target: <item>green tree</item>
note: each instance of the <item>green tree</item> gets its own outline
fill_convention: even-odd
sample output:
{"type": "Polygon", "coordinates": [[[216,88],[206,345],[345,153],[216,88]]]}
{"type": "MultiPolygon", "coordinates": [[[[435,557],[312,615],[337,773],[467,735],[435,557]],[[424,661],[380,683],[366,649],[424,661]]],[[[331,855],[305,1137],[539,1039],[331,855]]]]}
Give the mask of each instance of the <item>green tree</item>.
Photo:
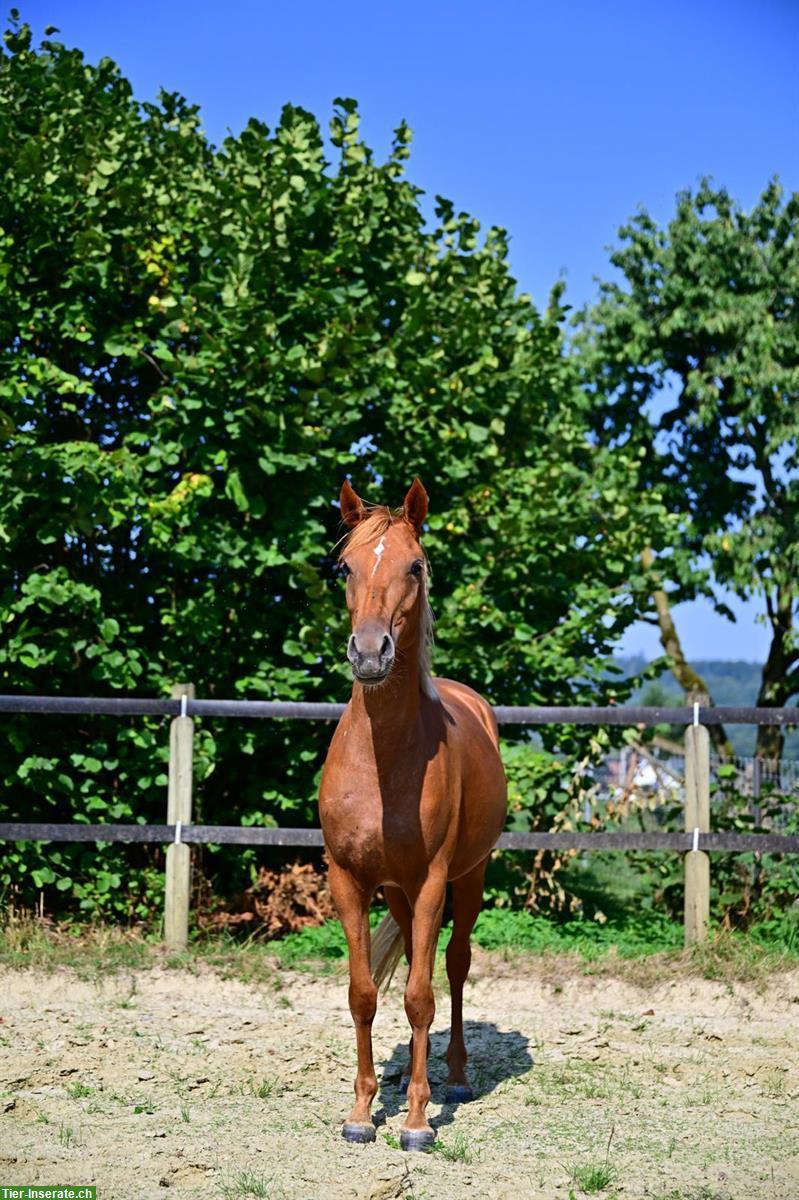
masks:
{"type": "MultiPolygon", "coordinates": [[[[660,546],[664,517],[654,490],[633,510],[630,499],[644,465],[638,452],[607,452],[590,438],[589,413],[563,350],[558,296],[542,316],[509,276],[506,239],[439,199],[434,227],[425,227],[418,190],[403,175],[411,134],[400,124],[387,162],[377,163],[359,135],[355,102],[337,100],[330,130],[336,162],[326,161],[321,130],[311,114],[287,106],[275,131],[256,120],[216,149],[204,138],[196,109],[174,94],[140,105],[113,63],[86,64],[80,52],[47,39],[34,49],[28,27],[14,23],[0,65],[0,402],[3,448],[0,470],[0,675],[3,691],[161,694],[177,678],[194,680],[199,696],[342,699],[348,694],[344,606],[330,549],[341,532],[334,500],[345,472],[367,498],[398,503],[414,474],[422,476],[433,499],[428,544],[440,623],[437,665],[505,701],[589,702],[607,695],[607,657],[638,609],[644,573],[629,571],[626,550],[635,529],[660,546]]],[[[164,730],[156,723],[53,720],[44,725],[19,716],[2,762],[2,811],[68,819],[162,819],[164,730]]],[[[204,728],[198,767],[198,817],[219,822],[314,822],[316,774],[330,731],[313,723],[217,723],[204,728]]],[[[75,892],[86,907],[117,905],[128,852],[111,846],[103,854],[108,884],[100,895],[90,886],[95,850],[24,850],[4,869],[6,883],[34,878],[75,892]]]]}
{"type": "MultiPolygon", "coordinates": [[[[773,181],[750,212],[743,211],[724,190],[704,181],[696,192],[679,195],[675,217],[663,229],[643,210],[620,231],[621,244],[610,257],[623,279],[602,284],[598,304],[582,314],[578,341],[585,383],[596,404],[596,428],[604,445],[637,445],[645,451],[644,481],[665,497],[681,534],[666,553],[654,554],[642,536],[635,541],[650,575],[654,613],[677,677],[685,689],[706,688],[684,659],[671,612],[672,603],[701,593],[718,597],[717,584],[744,599],[761,597],[772,638],[756,704],[782,706],[799,690],[799,637],[797,633],[799,554],[797,446],[799,427],[799,194],[787,198],[773,181]]],[[[771,758],[779,756],[784,738],[781,727],[761,726],[756,753],[771,758]]]]}

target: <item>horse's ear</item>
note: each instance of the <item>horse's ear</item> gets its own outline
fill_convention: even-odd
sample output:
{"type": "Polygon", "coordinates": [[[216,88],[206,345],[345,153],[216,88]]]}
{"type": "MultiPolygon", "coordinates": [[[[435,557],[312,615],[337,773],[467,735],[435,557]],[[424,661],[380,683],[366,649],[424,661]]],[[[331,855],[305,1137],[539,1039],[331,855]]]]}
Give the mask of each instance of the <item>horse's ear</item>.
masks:
{"type": "Polygon", "coordinates": [[[340,492],[339,500],[342,519],[347,526],[351,528],[357,525],[367,515],[363,503],[346,478],[340,492]]]}
{"type": "Polygon", "coordinates": [[[422,527],[427,515],[428,507],[428,494],[417,476],[406,495],[403,508],[405,518],[412,526],[418,536],[421,532],[422,527]]]}

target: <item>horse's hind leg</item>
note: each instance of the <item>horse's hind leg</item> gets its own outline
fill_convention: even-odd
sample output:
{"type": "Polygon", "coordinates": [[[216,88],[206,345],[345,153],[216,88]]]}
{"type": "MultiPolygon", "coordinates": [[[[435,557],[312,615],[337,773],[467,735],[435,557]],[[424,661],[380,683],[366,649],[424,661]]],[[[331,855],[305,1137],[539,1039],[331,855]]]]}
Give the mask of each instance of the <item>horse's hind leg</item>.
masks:
{"type": "MultiPolygon", "coordinates": [[[[406,959],[410,968],[412,957],[412,912],[410,904],[401,888],[388,885],[385,889],[386,898],[389,909],[400,929],[403,937],[406,959]]],[[[412,1036],[409,1044],[407,1064],[402,1068],[400,1087],[401,1092],[406,1092],[410,1078],[413,1041],[412,1036]]]]}
{"type": "Polygon", "coordinates": [[[446,965],[451,991],[451,1036],[447,1052],[448,1070],[446,1101],[451,1103],[472,1100],[473,1092],[466,1073],[467,1055],[463,1031],[463,990],[471,962],[470,936],[482,904],[484,879],[487,862],[487,858],[464,876],[454,881],[452,885],[453,909],[453,929],[446,953],[446,965]]]}

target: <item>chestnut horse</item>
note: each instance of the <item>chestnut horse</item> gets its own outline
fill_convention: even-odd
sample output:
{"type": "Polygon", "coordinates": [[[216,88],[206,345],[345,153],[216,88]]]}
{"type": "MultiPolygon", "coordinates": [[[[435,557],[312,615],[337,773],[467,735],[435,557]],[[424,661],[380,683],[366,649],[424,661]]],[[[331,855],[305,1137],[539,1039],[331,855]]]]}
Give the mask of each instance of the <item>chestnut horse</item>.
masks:
{"type": "Polygon", "coordinates": [[[350,529],[340,554],[352,631],[346,651],[354,679],[351,699],[335,732],[321,778],[319,808],[329,862],[330,887],[348,941],[350,978],[349,1001],[356,1034],[358,1060],[354,1106],[341,1132],[348,1141],[367,1142],[376,1138],[370,1110],[377,1090],[371,1032],[380,980],[404,948],[409,965],[404,1004],[411,1030],[407,1120],[400,1136],[403,1150],[427,1149],[436,1137],[427,1120],[429,1032],[435,1009],[431,979],[448,881],[452,886],[453,932],[445,955],[452,1005],[447,1102],[471,1099],[462,1016],[463,987],[470,966],[470,935],[481,906],[486,862],[506,820],[506,783],[499,752],[496,720],[487,702],[465,685],[431,677],[429,663],[432,630],[426,560],[418,539],[427,513],[428,496],[417,478],[407,493],[402,509],[365,505],[346,481],[340,495],[342,519],[350,529]],[[385,948],[370,965],[369,907],[376,889],[383,885],[390,912],[374,940],[385,948]]]}

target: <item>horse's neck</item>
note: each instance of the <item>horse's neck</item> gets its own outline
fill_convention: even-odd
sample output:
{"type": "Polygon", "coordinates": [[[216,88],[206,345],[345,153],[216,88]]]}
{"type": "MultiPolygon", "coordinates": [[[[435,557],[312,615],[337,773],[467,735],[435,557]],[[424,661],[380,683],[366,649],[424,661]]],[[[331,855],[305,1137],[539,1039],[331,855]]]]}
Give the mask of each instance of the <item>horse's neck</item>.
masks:
{"type": "Polygon", "coordinates": [[[401,736],[403,730],[413,728],[418,718],[422,701],[421,672],[417,654],[411,653],[399,658],[390,677],[385,684],[375,687],[365,687],[356,681],[353,685],[351,705],[353,719],[358,723],[370,726],[376,748],[385,737],[395,740],[401,736]]]}

